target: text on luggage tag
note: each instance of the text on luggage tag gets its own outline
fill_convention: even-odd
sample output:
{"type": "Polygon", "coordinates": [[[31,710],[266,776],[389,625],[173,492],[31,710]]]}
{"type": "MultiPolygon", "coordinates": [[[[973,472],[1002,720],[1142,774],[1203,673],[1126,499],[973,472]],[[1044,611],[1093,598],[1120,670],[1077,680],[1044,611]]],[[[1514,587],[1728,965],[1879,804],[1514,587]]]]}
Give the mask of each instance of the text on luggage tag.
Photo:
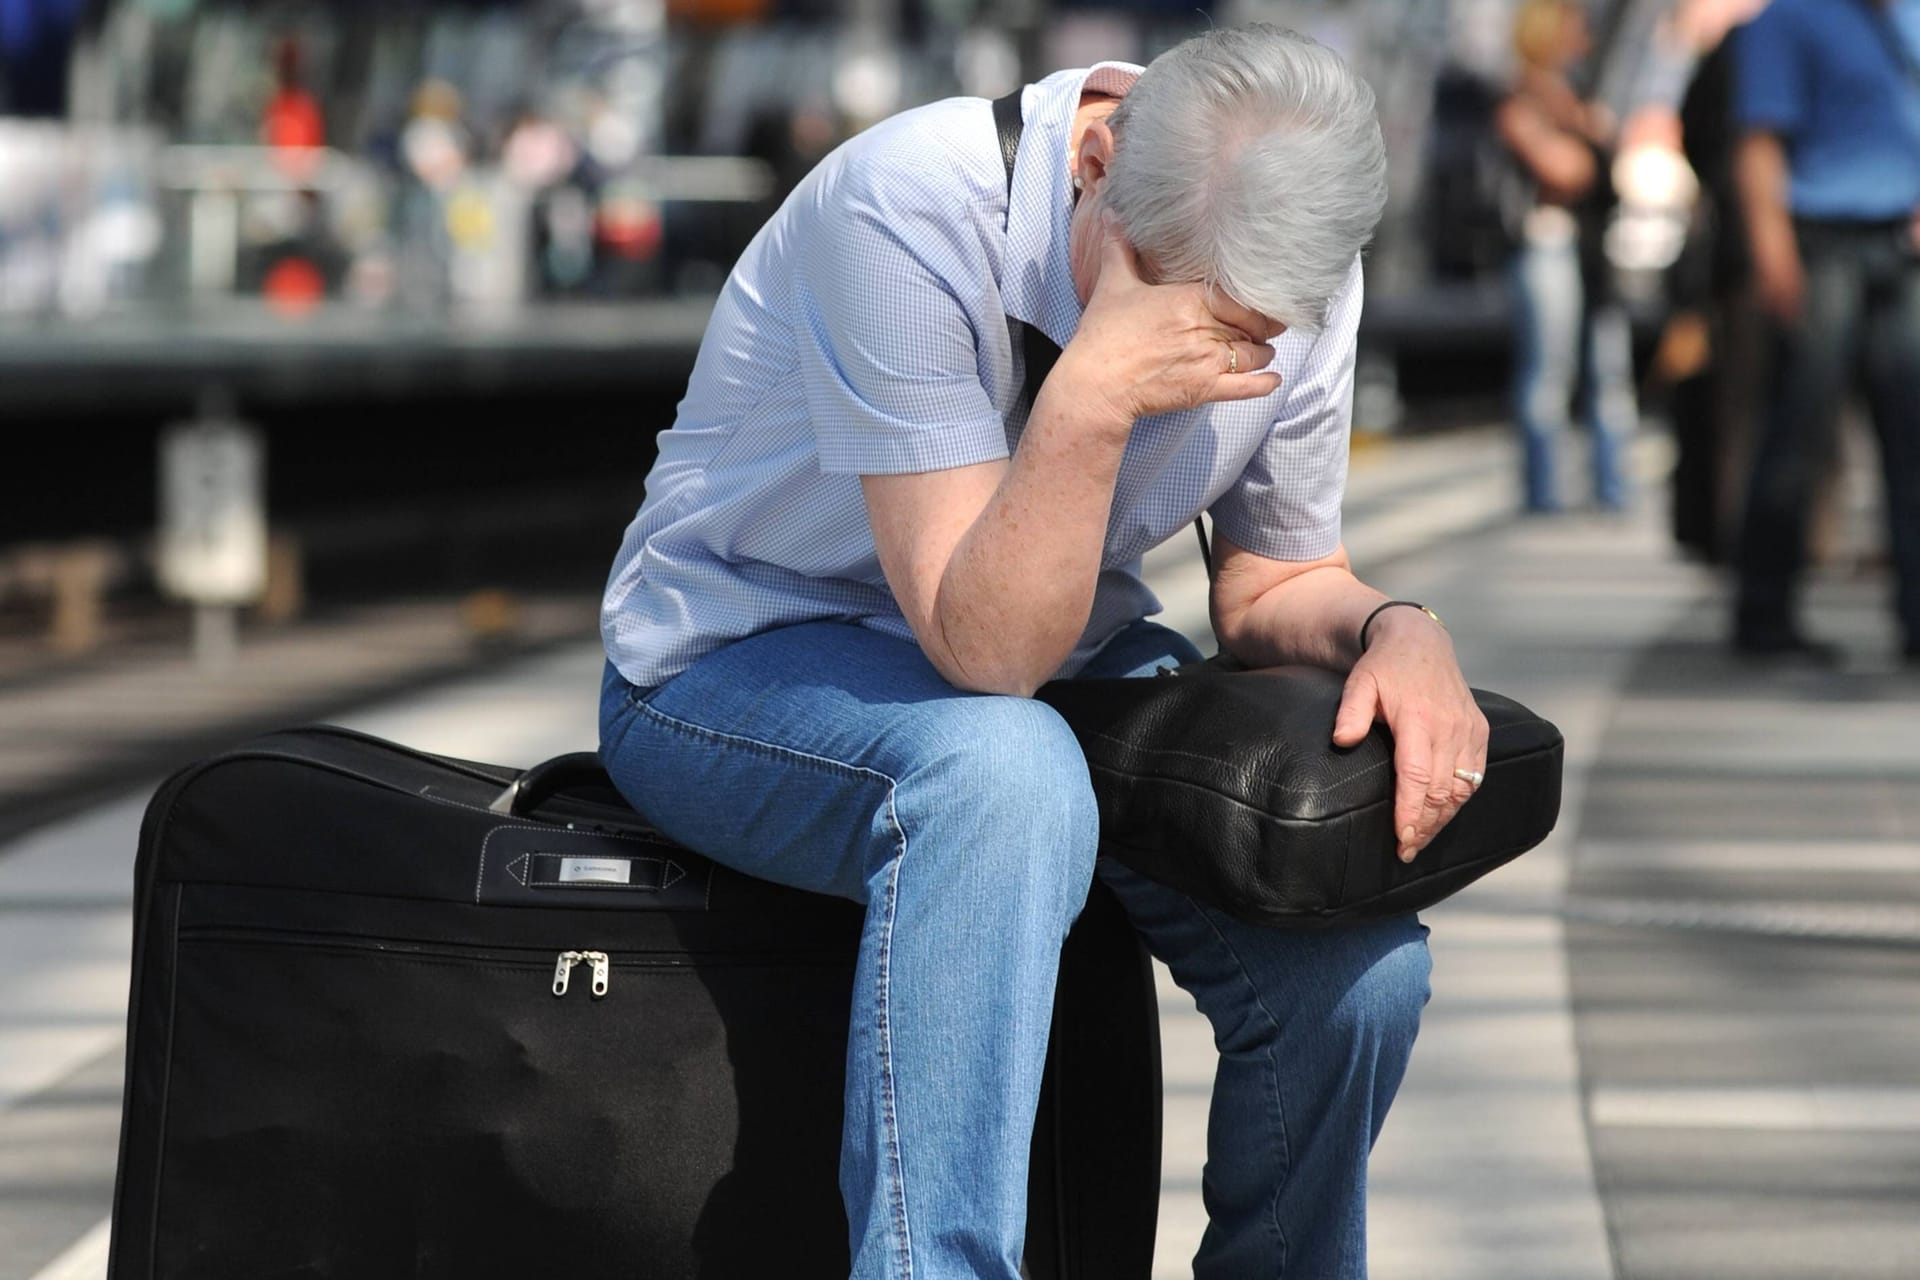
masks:
{"type": "Polygon", "coordinates": [[[631,882],[632,862],[626,859],[563,857],[560,861],[558,880],[565,883],[611,883],[626,884],[631,882]]]}

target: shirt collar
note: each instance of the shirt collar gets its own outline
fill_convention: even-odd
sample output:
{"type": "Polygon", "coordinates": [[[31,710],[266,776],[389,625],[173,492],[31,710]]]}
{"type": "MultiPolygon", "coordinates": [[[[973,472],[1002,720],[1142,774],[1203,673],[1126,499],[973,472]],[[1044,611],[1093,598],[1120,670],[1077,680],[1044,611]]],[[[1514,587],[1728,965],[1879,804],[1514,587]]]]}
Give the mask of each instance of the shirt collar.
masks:
{"type": "Polygon", "coordinates": [[[1142,67],[1125,62],[1102,62],[1091,68],[1058,72],[1024,89],[1022,96],[1023,129],[1010,192],[1005,265],[1001,282],[1002,301],[1009,315],[1037,328],[1062,348],[1071,338],[1083,313],[1072,278],[1069,238],[1073,203],[1066,153],[1072,125],[1083,92],[1094,91],[1124,97],[1141,75],[1142,67]]]}

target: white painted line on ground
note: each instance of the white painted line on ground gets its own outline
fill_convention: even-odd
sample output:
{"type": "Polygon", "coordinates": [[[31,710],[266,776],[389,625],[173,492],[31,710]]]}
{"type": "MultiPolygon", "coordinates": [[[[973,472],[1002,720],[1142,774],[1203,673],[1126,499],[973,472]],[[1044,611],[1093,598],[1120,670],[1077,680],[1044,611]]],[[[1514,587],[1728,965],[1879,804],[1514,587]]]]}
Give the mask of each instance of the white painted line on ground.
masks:
{"type": "Polygon", "coordinates": [[[1841,902],[1783,902],[1653,899],[1582,896],[1569,897],[1563,912],[1568,919],[1620,927],[1715,931],[1845,941],[1920,942],[1920,906],[1841,902]]]}
{"type": "Polygon", "coordinates": [[[111,1218],[101,1221],[50,1263],[32,1276],[29,1280],[102,1280],[106,1273],[109,1256],[111,1218]]]}
{"type": "Polygon", "coordinates": [[[1603,1086],[1594,1090],[1589,1101],[1589,1118],[1596,1127],[1665,1128],[1697,1128],[1723,1130],[1920,1133],[1920,1089],[1825,1086],[1758,1088],[1716,1088],[1708,1087],[1644,1088],[1603,1086]]]}
{"type": "Polygon", "coordinates": [[[1599,870],[1660,870],[1810,875],[1920,873],[1920,842],[1824,842],[1622,841],[1582,840],[1576,854],[1584,866],[1599,870]]]}

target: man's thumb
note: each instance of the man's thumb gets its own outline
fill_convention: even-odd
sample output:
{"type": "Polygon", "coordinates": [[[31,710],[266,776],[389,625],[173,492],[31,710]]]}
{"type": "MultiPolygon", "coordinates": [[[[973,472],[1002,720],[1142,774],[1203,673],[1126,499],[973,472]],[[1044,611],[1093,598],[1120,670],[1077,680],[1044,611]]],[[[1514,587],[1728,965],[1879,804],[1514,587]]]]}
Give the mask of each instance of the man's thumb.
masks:
{"type": "Polygon", "coordinates": [[[1378,706],[1377,688],[1370,673],[1356,672],[1349,678],[1335,719],[1332,740],[1338,747],[1353,747],[1364,739],[1372,726],[1378,706]]]}

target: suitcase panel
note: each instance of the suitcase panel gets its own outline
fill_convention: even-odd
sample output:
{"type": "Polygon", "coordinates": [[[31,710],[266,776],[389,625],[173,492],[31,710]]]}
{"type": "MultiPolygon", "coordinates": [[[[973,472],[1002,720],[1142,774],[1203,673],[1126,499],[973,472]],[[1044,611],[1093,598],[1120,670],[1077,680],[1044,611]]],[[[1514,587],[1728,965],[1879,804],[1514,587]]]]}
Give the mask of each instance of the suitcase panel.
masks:
{"type": "Polygon", "coordinates": [[[803,1261],[794,1275],[846,1274],[845,1223],[833,1178],[794,1179],[794,1168],[831,1171],[837,1166],[851,951],[731,957],[727,963],[694,966],[680,953],[614,951],[606,994],[596,998],[583,968],[561,998],[552,994],[556,948],[444,942],[444,919],[426,918],[386,939],[342,932],[204,923],[190,889],[183,901],[156,1275],[386,1275],[404,1258],[418,1277],[503,1274],[634,1275],[636,1259],[653,1275],[733,1274],[727,1263],[775,1234],[803,1261]]]}

